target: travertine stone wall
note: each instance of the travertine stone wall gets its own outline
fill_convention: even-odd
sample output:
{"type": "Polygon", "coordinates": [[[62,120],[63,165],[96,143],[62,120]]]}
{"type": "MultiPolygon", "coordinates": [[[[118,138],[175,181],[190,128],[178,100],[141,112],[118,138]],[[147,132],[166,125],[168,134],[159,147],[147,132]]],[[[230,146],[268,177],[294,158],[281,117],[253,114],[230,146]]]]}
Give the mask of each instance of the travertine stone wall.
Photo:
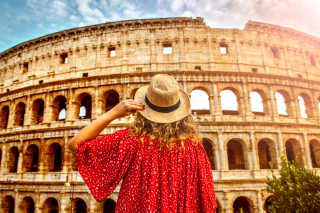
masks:
{"type": "MultiPolygon", "coordinates": [[[[0,54],[0,162],[0,212],[7,212],[14,207],[16,212],[26,212],[28,208],[38,213],[57,209],[61,212],[76,212],[80,209],[89,212],[110,212],[114,207],[119,188],[103,203],[97,203],[89,193],[74,165],[74,158],[66,147],[66,143],[77,131],[121,100],[133,97],[136,89],[148,83],[153,75],[160,73],[167,73],[174,76],[186,92],[191,95],[193,91],[200,90],[207,95],[203,102],[208,104],[208,108],[193,110],[194,118],[200,125],[200,132],[207,144],[206,148],[212,165],[217,197],[220,206],[218,212],[233,212],[233,208],[242,207],[251,212],[264,212],[263,208],[269,195],[266,191],[265,180],[271,173],[268,161],[272,162],[274,168],[279,168],[281,154],[285,154],[289,160],[294,157],[298,157],[308,169],[319,171],[320,163],[320,39],[288,28],[250,21],[243,30],[235,29],[217,29],[206,26],[202,18],[165,18],[114,22],[62,31],[19,44],[0,54]],[[236,110],[223,108],[221,91],[232,91],[236,98],[238,106],[236,110]],[[262,112],[251,111],[251,92],[257,92],[261,97],[263,108],[262,112]],[[281,94],[284,98],[287,114],[278,113],[276,93],[281,94]],[[302,110],[298,97],[304,100],[306,116],[301,115],[302,110]],[[82,115],[84,107],[89,114],[82,115]]],[[[125,127],[132,121],[132,117],[117,119],[105,130],[103,134],[125,127]]]]}

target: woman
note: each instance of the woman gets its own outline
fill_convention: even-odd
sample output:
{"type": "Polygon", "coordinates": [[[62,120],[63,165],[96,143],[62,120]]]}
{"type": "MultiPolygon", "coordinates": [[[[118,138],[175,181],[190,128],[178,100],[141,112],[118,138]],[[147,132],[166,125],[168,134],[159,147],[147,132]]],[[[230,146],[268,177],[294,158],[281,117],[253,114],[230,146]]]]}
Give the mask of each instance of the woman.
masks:
{"type": "Polygon", "coordinates": [[[92,194],[97,201],[102,201],[110,195],[121,180],[123,180],[117,202],[116,213],[146,213],[197,212],[210,213],[214,212],[217,206],[214,191],[214,187],[210,164],[205,151],[199,139],[191,116],[190,101],[188,95],[181,90],[176,80],[172,76],[160,74],[153,77],[149,86],[142,87],[136,92],[135,100],[124,100],[98,119],[75,135],[69,143],[70,149],[77,154],[77,165],[79,171],[92,194]],[[134,123],[128,128],[97,138],[98,134],[113,120],[130,114],[137,111],[134,123]]]}

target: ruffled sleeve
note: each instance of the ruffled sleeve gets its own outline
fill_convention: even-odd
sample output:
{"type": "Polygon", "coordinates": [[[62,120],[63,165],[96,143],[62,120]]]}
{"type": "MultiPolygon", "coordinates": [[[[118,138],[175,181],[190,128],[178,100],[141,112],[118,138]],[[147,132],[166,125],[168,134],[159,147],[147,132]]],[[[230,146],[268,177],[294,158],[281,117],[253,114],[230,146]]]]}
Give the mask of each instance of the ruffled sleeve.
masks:
{"type": "Polygon", "coordinates": [[[128,128],[123,130],[119,130],[112,134],[107,135],[88,141],[84,141],[79,144],[77,152],[77,164],[78,170],[92,194],[97,201],[102,201],[108,197],[113,191],[119,183],[126,173],[135,154],[135,144],[128,134],[128,128]]]}

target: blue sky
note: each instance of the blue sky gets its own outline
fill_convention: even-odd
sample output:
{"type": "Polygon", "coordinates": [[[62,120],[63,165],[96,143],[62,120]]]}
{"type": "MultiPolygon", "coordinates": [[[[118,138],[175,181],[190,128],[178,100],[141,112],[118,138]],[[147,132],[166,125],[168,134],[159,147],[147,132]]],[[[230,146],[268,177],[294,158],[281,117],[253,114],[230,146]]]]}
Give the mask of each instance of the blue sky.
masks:
{"type": "Polygon", "coordinates": [[[191,17],[195,17],[199,16],[204,18],[206,23],[211,27],[234,28],[243,28],[245,24],[248,20],[252,20],[265,22],[294,28],[320,37],[320,0],[153,0],[55,0],[1,0],[0,5],[0,52],[22,42],[48,34],[66,29],[95,24],[114,21],[132,19],[151,18],[184,16],[191,17]]]}

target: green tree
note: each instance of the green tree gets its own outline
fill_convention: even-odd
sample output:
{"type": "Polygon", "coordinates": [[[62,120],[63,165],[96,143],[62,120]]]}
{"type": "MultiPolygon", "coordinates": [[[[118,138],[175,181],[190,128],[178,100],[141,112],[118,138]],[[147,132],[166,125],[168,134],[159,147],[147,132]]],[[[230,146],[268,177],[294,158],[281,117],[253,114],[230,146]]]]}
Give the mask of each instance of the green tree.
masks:
{"type": "Polygon", "coordinates": [[[292,162],[288,162],[285,157],[286,156],[281,156],[281,169],[279,170],[280,176],[278,178],[272,170],[272,177],[267,179],[267,191],[272,194],[273,194],[270,198],[270,205],[266,206],[265,210],[269,213],[315,213],[320,212],[320,177],[313,171],[308,170],[299,164],[299,162],[297,159],[292,162]]]}

